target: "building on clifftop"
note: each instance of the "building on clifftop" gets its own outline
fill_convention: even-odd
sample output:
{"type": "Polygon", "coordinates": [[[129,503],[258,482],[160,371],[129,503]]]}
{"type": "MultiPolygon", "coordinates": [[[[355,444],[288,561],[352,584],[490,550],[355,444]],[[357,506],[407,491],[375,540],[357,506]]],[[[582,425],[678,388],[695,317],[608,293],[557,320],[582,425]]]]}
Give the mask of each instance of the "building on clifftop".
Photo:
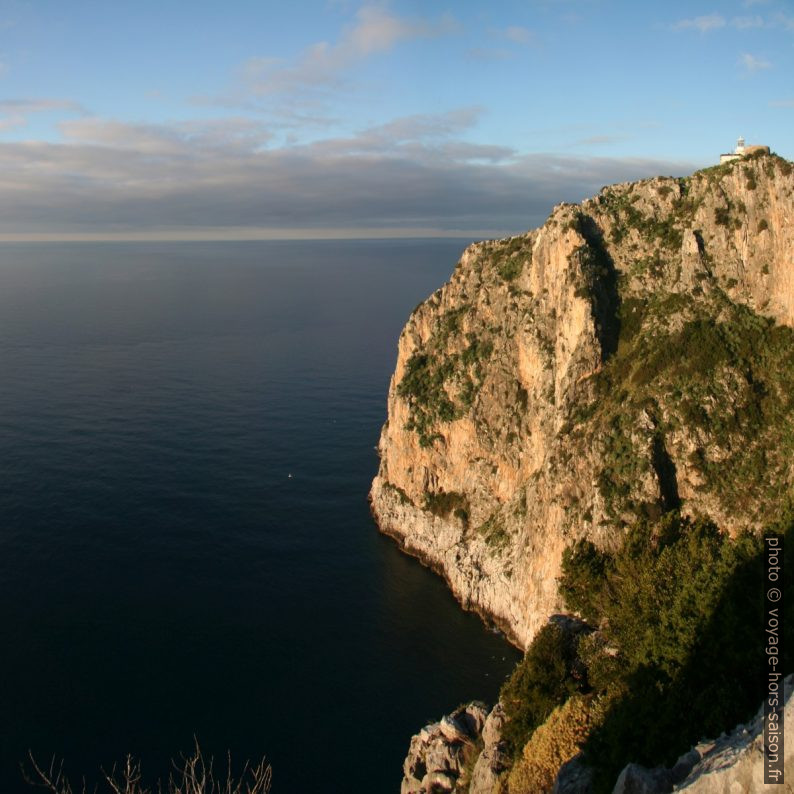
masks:
{"type": "Polygon", "coordinates": [[[738,159],[744,156],[745,152],[745,142],[744,138],[740,136],[737,141],[737,144],[733,153],[724,153],[720,155],[720,164],[738,159]]]}
{"type": "Polygon", "coordinates": [[[720,164],[743,158],[748,155],[758,152],[763,152],[769,155],[770,151],[769,146],[759,145],[746,146],[744,138],[740,136],[737,141],[737,145],[732,153],[724,153],[720,155],[720,164]]]}

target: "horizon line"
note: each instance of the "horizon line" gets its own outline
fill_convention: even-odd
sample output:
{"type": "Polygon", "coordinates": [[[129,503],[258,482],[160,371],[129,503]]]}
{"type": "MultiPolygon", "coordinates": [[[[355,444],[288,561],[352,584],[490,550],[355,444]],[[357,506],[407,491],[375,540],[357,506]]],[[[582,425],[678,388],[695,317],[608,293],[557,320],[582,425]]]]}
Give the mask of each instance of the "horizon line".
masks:
{"type": "Polygon", "coordinates": [[[0,232],[0,243],[53,242],[204,242],[334,240],[399,239],[448,239],[471,238],[475,240],[504,238],[524,233],[527,229],[516,232],[503,229],[477,230],[410,228],[343,228],[334,229],[322,228],[291,228],[275,229],[253,228],[209,228],[194,230],[177,229],[104,232],[0,232]]]}

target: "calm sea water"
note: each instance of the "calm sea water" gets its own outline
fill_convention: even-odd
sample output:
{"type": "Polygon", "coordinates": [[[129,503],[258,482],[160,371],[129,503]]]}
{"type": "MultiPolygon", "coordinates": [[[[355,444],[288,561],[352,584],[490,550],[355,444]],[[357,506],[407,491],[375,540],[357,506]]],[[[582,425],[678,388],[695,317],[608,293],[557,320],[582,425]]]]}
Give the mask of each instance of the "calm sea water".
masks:
{"type": "Polygon", "coordinates": [[[375,531],[366,500],[399,332],[413,306],[447,279],[466,241],[300,242],[296,243],[0,245],[0,793],[25,791],[17,767],[29,748],[41,759],[61,756],[74,780],[133,753],[151,778],[168,771],[168,758],[190,749],[195,735],[209,753],[239,760],[266,754],[274,767],[274,792],[397,792],[409,737],[426,721],[473,697],[492,699],[518,654],[458,607],[440,580],[375,531]]]}

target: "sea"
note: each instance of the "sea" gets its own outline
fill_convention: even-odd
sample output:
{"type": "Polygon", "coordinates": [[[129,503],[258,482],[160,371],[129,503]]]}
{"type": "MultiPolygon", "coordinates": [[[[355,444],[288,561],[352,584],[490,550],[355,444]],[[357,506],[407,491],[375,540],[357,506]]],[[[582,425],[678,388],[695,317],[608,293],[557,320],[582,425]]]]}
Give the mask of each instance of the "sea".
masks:
{"type": "Polygon", "coordinates": [[[398,792],[408,741],[423,725],[473,698],[491,702],[520,655],[504,639],[458,605],[440,579],[377,532],[366,497],[378,464],[376,449],[400,331],[414,306],[447,281],[467,240],[339,240],[193,243],[5,243],[0,245],[0,794],[31,791],[21,776],[31,754],[40,765],[60,764],[78,791],[84,777],[89,788],[129,754],[140,761],[150,787],[197,743],[220,770],[265,756],[273,768],[273,794],[398,792]]]}

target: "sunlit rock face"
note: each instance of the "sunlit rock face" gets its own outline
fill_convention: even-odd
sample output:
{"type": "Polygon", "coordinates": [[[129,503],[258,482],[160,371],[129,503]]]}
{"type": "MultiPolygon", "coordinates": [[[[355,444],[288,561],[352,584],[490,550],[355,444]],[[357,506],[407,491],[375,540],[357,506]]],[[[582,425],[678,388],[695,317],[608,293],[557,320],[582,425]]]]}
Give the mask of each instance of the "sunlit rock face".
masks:
{"type": "Polygon", "coordinates": [[[397,361],[388,396],[388,418],[379,440],[380,467],[370,492],[372,508],[380,529],[441,574],[464,606],[479,611],[524,648],[549,615],[562,608],[557,587],[563,551],[574,540],[585,536],[602,546],[613,547],[631,522],[678,506],[687,515],[708,515],[728,532],[761,528],[775,517],[792,488],[791,430],[788,426],[791,362],[786,357],[786,327],[794,323],[794,170],[788,161],[762,153],[681,179],[659,178],[612,186],[579,205],[558,205],[541,228],[510,239],[477,243],[465,250],[450,280],[415,310],[400,336],[397,361]]]}

